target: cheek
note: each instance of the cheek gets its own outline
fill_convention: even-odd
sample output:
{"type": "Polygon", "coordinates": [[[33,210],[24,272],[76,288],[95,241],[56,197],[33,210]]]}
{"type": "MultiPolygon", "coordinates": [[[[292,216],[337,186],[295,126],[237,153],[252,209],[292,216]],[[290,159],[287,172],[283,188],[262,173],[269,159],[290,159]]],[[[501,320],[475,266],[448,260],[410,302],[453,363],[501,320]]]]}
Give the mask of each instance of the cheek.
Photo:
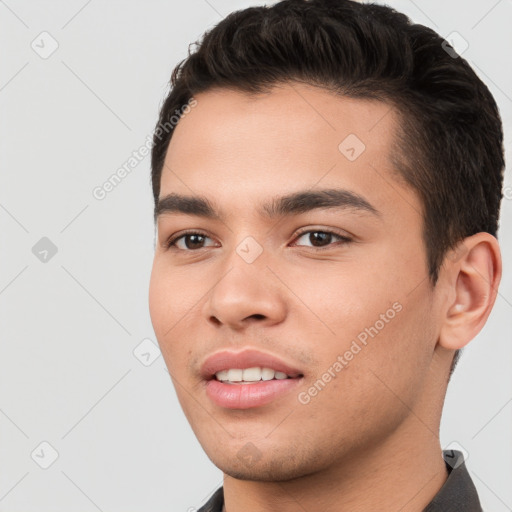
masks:
{"type": "Polygon", "coordinates": [[[164,312],[165,306],[167,303],[165,279],[160,270],[156,259],[153,264],[149,286],[149,310],[153,328],[157,337],[160,342],[160,334],[162,330],[162,325],[165,318],[164,312]]]}
{"type": "Polygon", "coordinates": [[[339,357],[345,355],[343,364],[355,369],[366,366],[377,369],[385,374],[389,371],[392,377],[396,377],[393,369],[402,361],[404,366],[412,361],[423,364],[425,360],[429,313],[424,276],[420,271],[420,261],[416,269],[412,264],[407,268],[401,265],[399,252],[390,256],[391,250],[370,262],[359,260],[327,263],[315,272],[304,272],[289,277],[290,281],[295,283],[294,291],[305,305],[298,308],[299,317],[296,325],[301,325],[305,336],[315,340],[313,349],[322,367],[314,368],[317,373],[325,372],[339,357]],[[303,315],[305,306],[312,314],[303,315]]]}
{"type": "Polygon", "coordinates": [[[150,314],[154,329],[158,338],[170,337],[171,333],[175,331],[174,325],[178,326],[178,321],[184,318],[190,311],[200,294],[200,290],[192,284],[192,280],[177,269],[171,269],[163,257],[157,255],[154,260],[149,287],[149,306],[150,314]]]}
{"type": "Polygon", "coordinates": [[[294,292],[303,304],[297,303],[297,312],[303,316],[307,312],[306,318],[310,328],[328,343],[322,343],[314,350],[342,350],[346,344],[361,332],[375,323],[392,305],[400,296],[399,291],[395,289],[396,283],[386,281],[375,265],[365,265],[355,261],[347,262],[324,263],[320,269],[317,261],[317,270],[308,272],[298,271],[296,275],[290,276],[289,281],[295,283],[294,292]]]}
{"type": "Polygon", "coordinates": [[[173,275],[162,262],[155,259],[151,275],[149,287],[149,311],[154,331],[163,355],[166,360],[170,359],[174,360],[174,354],[172,358],[168,358],[168,354],[172,350],[173,346],[172,340],[176,338],[177,333],[181,326],[181,319],[187,316],[182,299],[183,297],[182,292],[183,288],[179,277],[173,275]]]}
{"type": "Polygon", "coordinates": [[[153,265],[149,286],[149,311],[154,331],[168,370],[174,375],[182,375],[187,367],[193,345],[193,335],[197,328],[197,316],[201,298],[206,291],[200,287],[199,282],[195,283],[190,274],[175,268],[171,269],[164,258],[156,256],[153,265]]]}

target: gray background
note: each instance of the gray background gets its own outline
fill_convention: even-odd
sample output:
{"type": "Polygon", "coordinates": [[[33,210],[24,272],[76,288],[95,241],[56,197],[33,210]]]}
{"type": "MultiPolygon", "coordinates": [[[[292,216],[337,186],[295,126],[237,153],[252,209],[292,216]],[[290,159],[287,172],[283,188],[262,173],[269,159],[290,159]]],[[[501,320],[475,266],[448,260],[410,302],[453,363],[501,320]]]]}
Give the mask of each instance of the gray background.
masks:
{"type": "MultiPolygon", "coordinates": [[[[83,0],[39,2],[0,0],[0,230],[1,234],[0,297],[0,511],[190,511],[199,506],[222,481],[222,473],[207,459],[183,416],[153,334],[146,302],[154,241],[148,156],[102,201],[93,196],[94,187],[101,186],[150,136],[173,66],[186,55],[188,45],[232,10],[256,4],[248,1],[218,0],[189,0],[187,4],[161,0],[148,2],[83,0]],[[54,256],[48,242],[46,236],[58,250],[54,256]]],[[[442,445],[462,446],[468,453],[468,464],[486,510],[496,512],[512,510],[512,389],[510,375],[512,355],[512,269],[507,264],[496,305],[484,330],[467,348],[449,388],[441,434],[442,445]]],[[[501,108],[507,145],[510,149],[512,116],[512,0],[462,2],[403,0],[391,4],[446,37],[455,30],[470,44],[464,54],[490,88],[501,108]]],[[[500,238],[505,264],[512,257],[512,178],[509,169],[505,181],[507,199],[503,200],[500,238]]]]}

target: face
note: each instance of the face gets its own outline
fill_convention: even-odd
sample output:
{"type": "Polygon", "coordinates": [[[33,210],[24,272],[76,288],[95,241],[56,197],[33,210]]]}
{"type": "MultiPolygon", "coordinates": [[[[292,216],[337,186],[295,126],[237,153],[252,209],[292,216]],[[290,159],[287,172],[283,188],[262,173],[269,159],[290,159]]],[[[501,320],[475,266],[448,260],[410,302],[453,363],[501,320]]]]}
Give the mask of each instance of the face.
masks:
{"type": "Polygon", "coordinates": [[[150,311],[154,329],[180,402],[197,437],[210,459],[229,476],[255,480],[283,480],[313,473],[354,458],[392,436],[424,403],[436,341],[435,296],[429,282],[422,234],[422,206],[416,194],[398,181],[391,164],[391,148],[398,118],[389,106],[381,102],[343,98],[319,88],[288,83],[256,97],[228,90],[213,90],[196,96],[197,105],[179,121],[169,145],[161,181],[157,242],[150,286],[150,311]]]}

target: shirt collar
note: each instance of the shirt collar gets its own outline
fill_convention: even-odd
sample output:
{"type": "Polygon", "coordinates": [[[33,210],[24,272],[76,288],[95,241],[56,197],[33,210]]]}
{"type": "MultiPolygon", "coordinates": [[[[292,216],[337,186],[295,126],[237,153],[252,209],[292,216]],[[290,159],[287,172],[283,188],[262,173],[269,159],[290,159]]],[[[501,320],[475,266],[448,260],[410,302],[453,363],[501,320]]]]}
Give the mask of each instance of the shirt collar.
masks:
{"type": "Polygon", "coordinates": [[[466,467],[463,453],[456,450],[444,450],[443,456],[449,475],[443,486],[438,492],[431,502],[424,510],[424,512],[441,512],[449,510],[451,512],[482,512],[482,508],[478,496],[477,492],[466,467]]]}

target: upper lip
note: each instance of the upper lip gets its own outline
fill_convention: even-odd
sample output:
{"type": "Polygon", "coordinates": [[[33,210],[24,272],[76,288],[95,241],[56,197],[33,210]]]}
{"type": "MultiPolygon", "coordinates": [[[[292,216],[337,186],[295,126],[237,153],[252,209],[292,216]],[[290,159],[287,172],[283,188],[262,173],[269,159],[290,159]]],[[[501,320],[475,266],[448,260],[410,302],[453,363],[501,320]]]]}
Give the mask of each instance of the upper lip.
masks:
{"type": "Polygon", "coordinates": [[[300,370],[289,365],[276,356],[253,349],[244,349],[244,350],[236,352],[226,350],[218,351],[207,358],[201,367],[200,374],[206,380],[212,379],[217,372],[230,369],[243,369],[255,367],[270,368],[285,373],[291,377],[298,377],[303,375],[300,370]]]}

